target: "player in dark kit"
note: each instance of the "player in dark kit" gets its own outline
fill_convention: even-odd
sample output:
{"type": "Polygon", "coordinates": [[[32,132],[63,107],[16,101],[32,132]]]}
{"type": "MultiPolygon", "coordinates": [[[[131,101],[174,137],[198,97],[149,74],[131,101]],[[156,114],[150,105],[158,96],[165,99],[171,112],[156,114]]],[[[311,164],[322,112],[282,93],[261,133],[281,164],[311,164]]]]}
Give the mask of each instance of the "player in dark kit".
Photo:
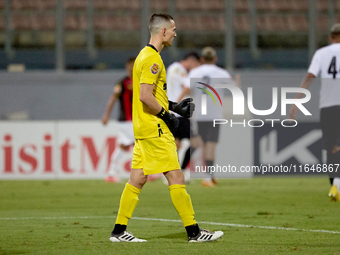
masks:
{"type": "MultiPolygon", "coordinates": [[[[119,122],[118,127],[119,131],[118,136],[118,145],[111,157],[111,162],[109,168],[108,175],[105,180],[108,182],[119,182],[119,178],[117,176],[117,169],[119,169],[121,159],[124,153],[129,153],[129,146],[134,145],[134,138],[132,122],[132,95],[133,90],[132,71],[135,58],[130,57],[128,60],[125,67],[127,72],[127,76],[122,79],[114,88],[113,92],[108,101],[106,109],[101,122],[105,125],[107,124],[113,107],[118,98],[120,106],[120,111],[118,120],[119,122]]],[[[130,152],[130,153],[132,157],[132,152],[130,152]]]]}

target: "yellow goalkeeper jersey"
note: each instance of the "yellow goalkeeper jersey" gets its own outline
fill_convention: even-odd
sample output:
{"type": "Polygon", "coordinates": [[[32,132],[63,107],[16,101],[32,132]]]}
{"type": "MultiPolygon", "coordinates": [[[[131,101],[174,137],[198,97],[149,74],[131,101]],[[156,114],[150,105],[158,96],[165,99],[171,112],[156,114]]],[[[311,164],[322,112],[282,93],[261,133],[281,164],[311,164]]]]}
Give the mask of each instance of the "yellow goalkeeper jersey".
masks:
{"type": "Polygon", "coordinates": [[[140,100],[140,84],[144,83],[147,84],[155,84],[153,91],[153,94],[160,105],[167,111],[169,111],[168,106],[167,88],[166,79],[166,70],[160,55],[156,48],[149,44],[141,50],[135,61],[133,69],[133,113],[132,120],[135,139],[141,139],[152,138],[160,136],[163,134],[170,132],[165,122],[155,115],[151,113],[149,109],[140,100]]]}

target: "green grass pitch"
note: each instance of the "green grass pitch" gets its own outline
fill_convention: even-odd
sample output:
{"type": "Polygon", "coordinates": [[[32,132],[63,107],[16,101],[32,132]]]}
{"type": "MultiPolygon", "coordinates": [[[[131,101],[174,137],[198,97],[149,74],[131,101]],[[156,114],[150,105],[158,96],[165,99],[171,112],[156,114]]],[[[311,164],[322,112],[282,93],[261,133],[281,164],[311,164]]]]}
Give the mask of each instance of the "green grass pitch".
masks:
{"type": "Polygon", "coordinates": [[[128,229],[137,237],[147,239],[148,243],[110,243],[109,237],[113,227],[120,197],[124,184],[109,184],[99,180],[53,181],[0,181],[0,254],[154,254],[288,254],[340,254],[340,203],[330,202],[327,196],[330,187],[328,178],[274,178],[230,179],[220,180],[220,184],[213,188],[202,188],[198,179],[186,187],[191,197],[197,218],[202,228],[225,231],[224,237],[216,242],[204,243],[187,243],[185,230],[180,222],[158,221],[154,219],[180,220],[172,204],[167,187],[161,181],[147,183],[139,197],[140,201],[129,224],[128,229]],[[328,230],[329,232],[317,232],[311,230],[328,230]],[[226,223],[214,225],[207,222],[226,223]],[[277,227],[272,229],[258,226],[277,227]]]}

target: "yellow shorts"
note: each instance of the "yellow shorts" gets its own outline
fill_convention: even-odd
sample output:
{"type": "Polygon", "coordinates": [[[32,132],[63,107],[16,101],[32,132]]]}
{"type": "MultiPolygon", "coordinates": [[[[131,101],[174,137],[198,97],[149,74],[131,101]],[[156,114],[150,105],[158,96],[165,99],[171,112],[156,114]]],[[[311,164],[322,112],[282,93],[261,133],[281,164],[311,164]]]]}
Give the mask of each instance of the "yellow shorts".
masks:
{"type": "Polygon", "coordinates": [[[155,174],[180,169],[180,166],[178,158],[177,149],[174,137],[171,133],[166,133],[158,137],[146,139],[136,139],[133,151],[132,165],[131,168],[134,169],[143,169],[144,175],[155,174]]]}

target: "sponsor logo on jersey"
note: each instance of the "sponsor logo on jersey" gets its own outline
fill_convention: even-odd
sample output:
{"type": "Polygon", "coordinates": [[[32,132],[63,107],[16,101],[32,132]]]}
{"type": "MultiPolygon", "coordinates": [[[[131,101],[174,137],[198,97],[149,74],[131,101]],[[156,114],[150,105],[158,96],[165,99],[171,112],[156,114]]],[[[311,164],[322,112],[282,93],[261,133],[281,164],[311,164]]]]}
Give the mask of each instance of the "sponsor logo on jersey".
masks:
{"type": "Polygon", "coordinates": [[[159,72],[159,68],[160,68],[158,64],[154,63],[153,66],[150,67],[150,69],[153,74],[157,74],[159,72]]]}

